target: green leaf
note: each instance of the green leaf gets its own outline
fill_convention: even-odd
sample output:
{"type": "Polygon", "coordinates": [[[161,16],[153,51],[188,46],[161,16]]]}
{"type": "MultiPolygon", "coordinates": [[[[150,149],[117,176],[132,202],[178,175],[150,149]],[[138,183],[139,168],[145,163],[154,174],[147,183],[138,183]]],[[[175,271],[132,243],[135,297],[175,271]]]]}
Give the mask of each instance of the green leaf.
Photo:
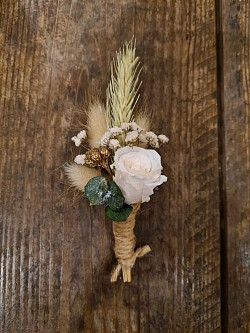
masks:
{"type": "Polygon", "coordinates": [[[111,181],[109,185],[109,193],[108,204],[111,209],[115,211],[117,211],[121,209],[123,207],[124,203],[124,198],[123,194],[120,189],[114,181],[111,181]]]}
{"type": "Polygon", "coordinates": [[[90,205],[101,205],[108,201],[108,197],[107,193],[108,191],[108,183],[105,177],[100,176],[96,176],[89,180],[89,181],[86,185],[84,191],[86,198],[90,201],[90,205]]]}
{"type": "Polygon", "coordinates": [[[105,209],[105,213],[107,217],[113,221],[119,222],[126,221],[132,210],[132,207],[126,204],[124,204],[124,205],[120,210],[116,211],[112,209],[108,206],[105,209]]]}

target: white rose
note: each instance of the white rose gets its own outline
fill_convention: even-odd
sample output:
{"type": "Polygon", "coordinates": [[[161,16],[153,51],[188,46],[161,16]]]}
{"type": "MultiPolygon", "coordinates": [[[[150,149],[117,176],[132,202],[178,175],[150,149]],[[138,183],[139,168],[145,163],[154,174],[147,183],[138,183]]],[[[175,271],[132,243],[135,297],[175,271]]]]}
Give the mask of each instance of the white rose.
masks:
{"type": "Polygon", "coordinates": [[[125,202],[129,204],[147,202],[149,201],[155,187],[167,181],[167,177],[161,174],[162,167],[161,164],[161,156],[154,150],[137,147],[130,147],[126,146],[117,150],[114,157],[114,164],[111,166],[115,168],[115,175],[114,180],[121,190],[125,198],[125,202]]]}

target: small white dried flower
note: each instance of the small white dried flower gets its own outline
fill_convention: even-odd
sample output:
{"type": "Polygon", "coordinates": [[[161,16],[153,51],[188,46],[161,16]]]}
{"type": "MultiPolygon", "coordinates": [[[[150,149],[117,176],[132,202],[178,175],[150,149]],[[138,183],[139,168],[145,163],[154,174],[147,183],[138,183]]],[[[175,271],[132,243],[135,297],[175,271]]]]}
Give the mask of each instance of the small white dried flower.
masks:
{"type": "Polygon", "coordinates": [[[159,144],[158,140],[152,140],[150,143],[151,147],[155,148],[159,148],[159,144]]]}
{"type": "Polygon", "coordinates": [[[87,131],[83,130],[81,131],[77,134],[78,135],[71,138],[71,139],[75,144],[75,146],[79,147],[81,144],[82,140],[86,138],[87,134],[86,136],[86,132],[87,131]]]}
{"type": "Polygon", "coordinates": [[[80,139],[76,136],[72,137],[71,139],[75,144],[75,146],[79,147],[81,143],[81,139],[80,139]]]}
{"type": "Polygon", "coordinates": [[[125,140],[126,143],[133,142],[137,140],[139,135],[140,134],[136,131],[138,130],[134,130],[132,131],[127,133],[125,140]]]}
{"type": "Polygon", "coordinates": [[[142,143],[147,144],[148,142],[147,137],[146,139],[146,134],[142,132],[139,134],[139,141],[142,143]]]}
{"type": "Polygon", "coordinates": [[[85,139],[87,136],[86,132],[87,131],[83,130],[81,131],[77,134],[77,138],[83,140],[81,139],[85,139]]]}
{"type": "Polygon", "coordinates": [[[150,140],[157,140],[158,138],[156,134],[152,131],[148,131],[150,132],[146,132],[146,137],[150,140]]]}
{"type": "Polygon", "coordinates": [[[120,144],[118,140],[116,139],[111,139],[109,142],[109,147],[114,150],[115,150],[120,147],[120,144]]]}
{"type": "Polygon", "coordinates": [[[77,155],[74,160],[75,163],[78,164],[84,165],[85,163],[86,155],[84,154],[80,155],[77,155]]]}
{"type": "Polygon", "coordinates": [[[116,126],[109,129],[109,131],[113,134],[121,134],[123,131],[123,129],[119,127],[116,126]]]}
{"type": "Polygon", "coordinates": [[[146,137],[148,141],[148,143],[151,147],[155,148],[159,148],[158,136],[153,132],[151,131],[147,132],[146,133],[146,137]]]}
{"type": "Polygon", "coordinates": [[[112,134],[112,132],[111,134],[108,130],[107,132],[105,132],[100,141],[100,145],[103,146],[104,146],[108,145],[110,138],[112,134]]]}
{"type": "Polygon", "coordinates": [[[121,125],[121,129],[126,131],[130,129],[130,123],[126,122],[122,122],[121,125]]]}
{"type": "Polygon", "coordinates": [[[137,125],[137,123],[136,122],[132,122],[131,121],[130,126],[133,131],[137,131],[142,129],[137,125]]]}
{"type": "Polygon", "coordinates": [[[162,143],[168,143],[169,142],[169,138],[165,135],[162,134],[158,136],[159,141],[162,143]]]}

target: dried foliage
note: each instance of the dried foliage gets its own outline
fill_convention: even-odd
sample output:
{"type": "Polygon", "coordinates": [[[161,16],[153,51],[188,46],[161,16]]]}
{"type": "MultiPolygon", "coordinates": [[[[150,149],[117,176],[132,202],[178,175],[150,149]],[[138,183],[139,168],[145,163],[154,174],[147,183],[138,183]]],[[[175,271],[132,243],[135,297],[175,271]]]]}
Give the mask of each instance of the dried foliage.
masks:
{"type": "Polygon", "coordinates": [[[124,122],[130,122],[134,120],[134,116],[133,114],[134,108],[139,98],[138,91],[141,83],[139,81],[139,58],[135,56],[135,43],[133,40],[124,45],[118,53],[117,51],[116,57],[113,61],[111,68],[111,79],[107,89],[106,112],[106,119],[109,127],[120,126],[124,122]]]}
{"type": "Polygon", "coordinates": [[[137,124],[139,126],[145,130],[148,131],[150,131],[151,125],[151,121],[149,117],[146,113],[139,113],[139,114],[135,116],[135,121],[137,124]]]}
{"type": "Polygon", "coordinates": [[[66,164],[64,167],[65,173],[67,176],[69,180],[71,186],[81,191],[84,191],[84,188],[90,179],[96,176],[100,176],[101,172],[98,170],[93,168],[89,168],[85,166],[73,163],[71,164],[66,164]]]}
{"type": "Polygon", "coordinates": [[[107,126],[104,107],[99,101],[96,101],[92,104],[91,104],[88,110],[87,115],[87,121],[88,141],[91,148],[98,148],[100,144],[100,140],[105,132],[107,131],[107,126]]]}

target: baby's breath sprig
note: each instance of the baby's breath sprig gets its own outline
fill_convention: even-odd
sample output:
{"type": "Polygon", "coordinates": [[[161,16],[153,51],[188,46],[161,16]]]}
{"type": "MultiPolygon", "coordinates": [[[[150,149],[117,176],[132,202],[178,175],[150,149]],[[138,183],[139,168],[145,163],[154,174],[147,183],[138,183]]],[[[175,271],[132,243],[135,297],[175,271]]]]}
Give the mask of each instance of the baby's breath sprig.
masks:
{"type": "Polygon", "coordinates": [[[86,139],[87,135],[85,130],[81,130],[83,131],[80,131],[77,135],[72,137],[71,139],[75,144],[75,146],[79,147],[81,145],[82,141],[82,140],[86,139]]]}
{"type": "Polygon", "coordinates": [[[147,131],[139,126],[136,122],[132,122],[128,123],[121,123],[121,127],[116,126],[106,131],[100,141],[100,146],[105,146],[114,151],[123,146],[139,146],[149,148],[149,147],[154,148],[159,148],[162,144],[166,143],[170,140],[163,134],[157,135],[152,131],[147,131]]]}

